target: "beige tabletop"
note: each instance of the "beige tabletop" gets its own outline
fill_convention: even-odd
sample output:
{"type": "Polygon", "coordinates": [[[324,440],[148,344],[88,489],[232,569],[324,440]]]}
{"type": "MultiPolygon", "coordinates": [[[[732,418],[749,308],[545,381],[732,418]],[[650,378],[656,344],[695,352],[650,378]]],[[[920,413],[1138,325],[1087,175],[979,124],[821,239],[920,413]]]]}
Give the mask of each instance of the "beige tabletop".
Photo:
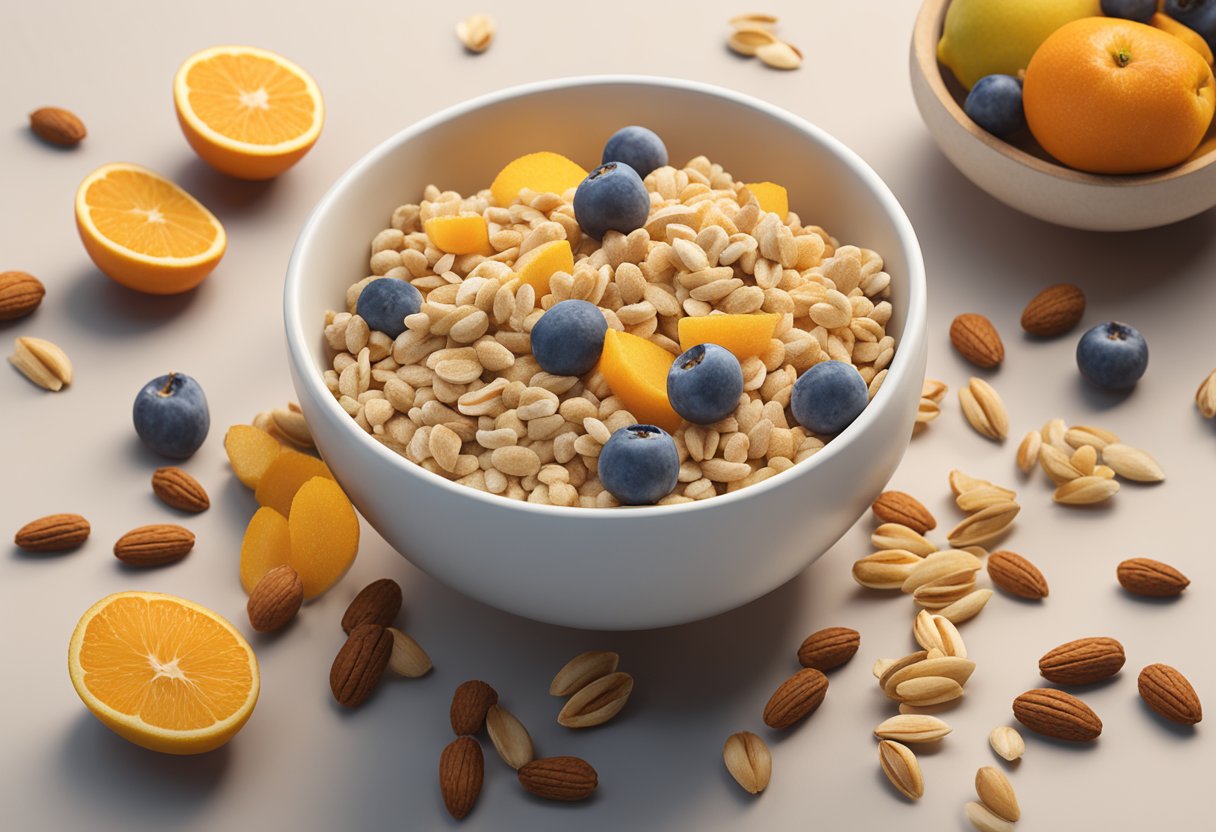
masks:
{"type": "Polygon", "coordinates": [[[1117,678],[1082,693],[1106,723],[1101,741],[1081,749],[1028,736],[1025,760],[1006,768],[1022,802],[1025,830],[1203,828],[1211,823],[1209,792],[1216,751],[1206,728],[1180,730],[1156,718],[1137,699],[1135,674],[1156,660],[1178,666],[1216,709],[1212,592],[1216,573],[1210,537],[1216,433],[1192,406],[1193,389],[1216,362],[1211,322],[1216,296],[1215,214],[1157,231],[1108,237],[1047,226],[1002,207],[963,179],[933,146],[914,109],[906,69],[915,0],[768,2],[807,59],[801,71],[780,74],[725,50],[725,19],[751,3],[623,1],[600,5],[564,2],[260,2],[215,0],[205,3],[7,3],[0,43],[0,269],[25,269],[44,279],[49,295],[34,317],[0,326],[0,336],[37,335],[60,343],[75,361],[77,380],[63,395],[40,392],[12,370],[0,371],[1,532],[50,512],[77,511],[92,519],[95,536],[81,552],[29,558],[10,548],[0,567],[0,700],[3,704],[0,793],[8,829],[422,829],[452,827],[437,790],[437,755],[450,738],[448,699],[456,684],[472,676],[488,680],[529,727],[541,753],[582,755],[598,769],[602,788],[588,806],[549,805],[526,797],[487,744],[486,787],[465,828],[959,830],[977,766],[999,764],[985,743],[990,728],[1010,722],[1012,697],[1041,683],[1035,661],[1054,644],[1086,635],[1113,635],[1126,645],[1129,664],[1117,678]],[[963,703],[946,717],[955,732],[922,756],[927,796],[910,806],[884,782],[870,729],[893,711],[869,675],[874,660],[911,651],[912,601],[859,590],[848,575],[852,560],[868,551],[869,516],[805,573],[765,598],[709,621],[655,632],[595,634],[541,625],[476,604],[417,572],[368,529],[353,572],[279,637],[252,639],[262,665],[262,698],[246,729],[223,750],[195,758],[166,758],[127,744],[93,720],[72,691],[63,657],[79,614],[108,592],[137,588],[181,594],[211,606],[249,631],[236,569],[242,531],[256,504],[229,472],[220,440],[226,427],[291,398],[279,313],[282,276],[298,228],[327,186],[369,147],[418,118],[470,96],[530,80],[603,72],[687,77],[745,91],[807,117],[854,147],[889,183],[921,236],[932,291],[930,372],[952,386],[943,415],[913,443],[892,485],[920,496],[939,517],[938,541],[958,519],[945,480],[952,467],[1017,488],[1023,510],[1007,546],[1032,558],[1048,575],[1052,597],[1040,606],[998,595],[963,632],[978,667],[963,703]],[[231,41],[278,49],[316,75],[329,112],[321,142],[296,169],[271,184],[237,183],[213,172],[192,154],[174,122],[170,83],[177,65],[195,50],[231,41]],[[198,292],[169,300],[138,296],[111,284],[86,258],[72,224],[72,194],[85,173],[108,161],[135,161],[174,178],[215,211],[229,231],[229,254],[198,292]],[[1002,446],[982,439],[964,424],[953,390],[972,373],[947,344],[948,321],[963,310],[987,313],[1005,336],[1009,359],[990,379],[1007,401],[1016,437],[1052,417],[1105,426],[1153,452],[1169,474],[1163,486],[1125,487],[1109,507],[1084,511],[1053,507],[1046,478],[1021,479],[1013,465],[1016,438],[1002,446]],[[183,521],[199,534],[198,549],[180,565],[139,574],[119,568],[109,549],[133,525],[181,520],[152,497],[147,479],[161,461],[142,449],[131,426],[130,403],[144,381],[171,369],[195,374],[211,399],[212,436],[186,467],[211,490],[213,509],[183,521]],[[393,576],[406,591],[402,625],[430,651],[437,669],[421,681],[387,681],[368,705],[349,714],[333,704],[326,681],[345,604],[365,582],[393,576]],[[1071,358],[1076,336],[1032,343],[1017,328],[1022,304],[1045,283],[1075,280],[1089,295],[1088,326],[1115,316],[1142,328],[1153,349],[1149,372],[1132,395],[1115,399],[1084,388],[1071,358]],[[807,633],[834,624],[862,631],[860,654],[833,674],[825,705],[806,723],[784,735],[766,731],[759,716],[771,690],[797,667],[794,651],[807,633]],[[557,726],[547,681],[573,653],[614,648],[638,684],[625,712],[606,727],[576,733],[557,726]],[[762,733],[773,748],[773,783],[759,799],[745,796],[724,773],[720,751],[726,736],[744,728],[762,733]],[[1194,584],[1174,603],[1138,602],[1116,587],[1115,564],[1137,554],[1174,562],[1194,584]],[[83,147],[66,153],[38,143],[23,126],[26,112],[48,103],[73,108],[91,130],[83,147]],[[495,45],[479,58],[462,53],[452,29],[462,15],[486,9],[500,21],[495,45]]]}

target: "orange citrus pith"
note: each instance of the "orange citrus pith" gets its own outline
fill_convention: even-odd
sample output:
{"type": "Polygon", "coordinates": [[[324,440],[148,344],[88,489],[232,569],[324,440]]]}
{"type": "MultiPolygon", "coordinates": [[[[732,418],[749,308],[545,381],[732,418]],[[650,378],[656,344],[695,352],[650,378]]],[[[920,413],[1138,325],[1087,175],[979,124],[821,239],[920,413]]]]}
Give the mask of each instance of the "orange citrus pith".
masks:
{"type": "Polygon", "coordinates": [[[223,745],[244,725],[258,699],[259,675],[255,654],[243,636],[226,620],[202,606],[175,596],[142,592],[122,592],[104,598],[83,614],[69,645],[69,672],[75,689],[90,711],[105,725],[133,743],[158,751],[176,754],[202,753],[223,745]]]}
{"type": "Polygon", "coordinates": [[[1027,69],[1023,95],[1027,121],[1032,133],[1047,152],[1070,167],[1095,173],[1118,174],[1144,173],[1180,164],[1195,151],[1211,123],[1216,99],[1212,71],[1196,51],[1177,38],[1150,26],[1111,18],[1088,18],[1069,23],[1050,36],[1036,52],[1027,69]]]}
{"type": "Polygon", "coordinates": [[[174,82],[174,99],[180,125],[193,149],[212,166],[229,175],[247,179],[267,179],[281,174],[307,153],[319,136],[324,114],[320,92],[312,78],[297,65],[274,53],[252,47],[228,46],[205,50],[190,57],[180,68],[174,82]]]}

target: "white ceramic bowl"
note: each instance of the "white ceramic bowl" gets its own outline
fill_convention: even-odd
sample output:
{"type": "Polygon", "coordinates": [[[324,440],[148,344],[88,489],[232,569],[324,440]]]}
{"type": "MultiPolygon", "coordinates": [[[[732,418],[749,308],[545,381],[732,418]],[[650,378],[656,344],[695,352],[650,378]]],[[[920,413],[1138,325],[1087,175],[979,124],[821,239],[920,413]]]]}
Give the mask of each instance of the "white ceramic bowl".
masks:
{"type": "Polygon", "coordinates": [[[293,382],[318,448],[362,515],[391,545],[428,574],[487,604],[538,620],[583,628],[636,629],[678,624],[720,613],[761,596],[793,577],[832,545],[856,521],[892,475],[907,446],[919,400],[926,358],[926,291],[922,257],[912,227],[890,190],[860,158],[820,129],[787,112],[735,92],[686,81],[638,77],[590,77],[538,83],[488,95],[429,117],[390,138],[351,167],[320,201],[297,241],[285,283],[285,320],[293,382]],[[328,367],[321,331],[325,310],[342,307],[346,287],[366,273],[369,242],[398,204],[417,200],[428,182],[467,193],[483,189],[506,160],[544,148],[593,166],[611,132],[630,123],[645,124],[661,134],[677,163],[704,153],[747,181],[770,179],[784,182],[801,217],[824,226],[843,241],[854,241],[881,252],[892,277],[893,331],[898,348],[883,388],[855,423],[812,459],[760,484],[703,502],[673,506],[609,509],[551,507],[518,502],[448,482],[394,453],[363,432],[328,393],[320,374],[328,367]]]}
{"type": "Polygon", "coordinates": [[[1081,229],[1101,231],[1127,231],[1162,226],[1193,216],[1216,206],[1216,132],[1212,131],[1188,161],[1167,170],[1141,175],[1098,175],[1081,172],[1056,163],[1041,149],[1026,150],[999,139],[976,125],[963,111],[964,90],[951,78],[944,77],[935,54],[949,0],[925,0],[915,24],[910,53],[910,77],[915,100],[924,121],[937,145],[960,172],[986,192],[1015,209],[1048,222],[1081,229]]]}

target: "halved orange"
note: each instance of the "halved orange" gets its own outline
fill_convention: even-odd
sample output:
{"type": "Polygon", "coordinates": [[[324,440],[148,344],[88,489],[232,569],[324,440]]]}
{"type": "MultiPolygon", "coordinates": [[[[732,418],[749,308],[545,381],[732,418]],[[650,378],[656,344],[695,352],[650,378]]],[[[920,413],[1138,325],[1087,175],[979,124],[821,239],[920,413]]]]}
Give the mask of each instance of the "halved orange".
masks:
{"type": "Polygon", "coordinates": [[[194,288],[217,266],[226,249],[226,235],[218,219],[187,192],[158,174],[133,164],[115,163],[102,166],[85,178],[78,189],[75,202],[76,224],[86,251],[100,270],[116,281],[132,289],[153,294],[175,294],[194,288]]]}
{"type": "Polygon", "coordinates": [[[73,685],[86,706],[102,723],[129,741],[148,749],[173,754],[199,754],[222,746],[244,726],[257,702],[260,687],[258,662],[252,648],[232,624],[214,612],[194,602],[166,594],[131,591],[108,595],[86,611],[75,628],[69,645],[68,668],[73,685]]]}
{"type": "Polygon", "coordinates": [[[198,52],[183,62],[174,79],[174,100],[180,126],[194,151],[217,170],[238,178],[255,180],[270,179],[286,171],[308,152],[320,134],[324,118],[323,98],[314,80],[302,68],[276,53],[249,46],[218,46],[198,52]]]}

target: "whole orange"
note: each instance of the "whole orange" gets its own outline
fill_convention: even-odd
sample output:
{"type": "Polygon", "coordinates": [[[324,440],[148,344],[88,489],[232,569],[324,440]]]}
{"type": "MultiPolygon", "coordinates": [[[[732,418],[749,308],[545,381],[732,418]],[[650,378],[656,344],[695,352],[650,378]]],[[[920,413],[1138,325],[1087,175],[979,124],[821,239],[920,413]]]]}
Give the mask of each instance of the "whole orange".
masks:
{"type": "Polygon", "coordinates": [[[1023,97],[1028,127],[1044,149],[1059,161],[1074,168],[1095,173],[1126,174],[1158,170],[1183,162],[1198,146],[1212,121],[1216,98],[1212,71],[1194,49],[1175,37],[1153,27],[1127,20],[1096,17],[1070,22],[1051,35],[1033,55],[1025,75],[1023,97]]]}

